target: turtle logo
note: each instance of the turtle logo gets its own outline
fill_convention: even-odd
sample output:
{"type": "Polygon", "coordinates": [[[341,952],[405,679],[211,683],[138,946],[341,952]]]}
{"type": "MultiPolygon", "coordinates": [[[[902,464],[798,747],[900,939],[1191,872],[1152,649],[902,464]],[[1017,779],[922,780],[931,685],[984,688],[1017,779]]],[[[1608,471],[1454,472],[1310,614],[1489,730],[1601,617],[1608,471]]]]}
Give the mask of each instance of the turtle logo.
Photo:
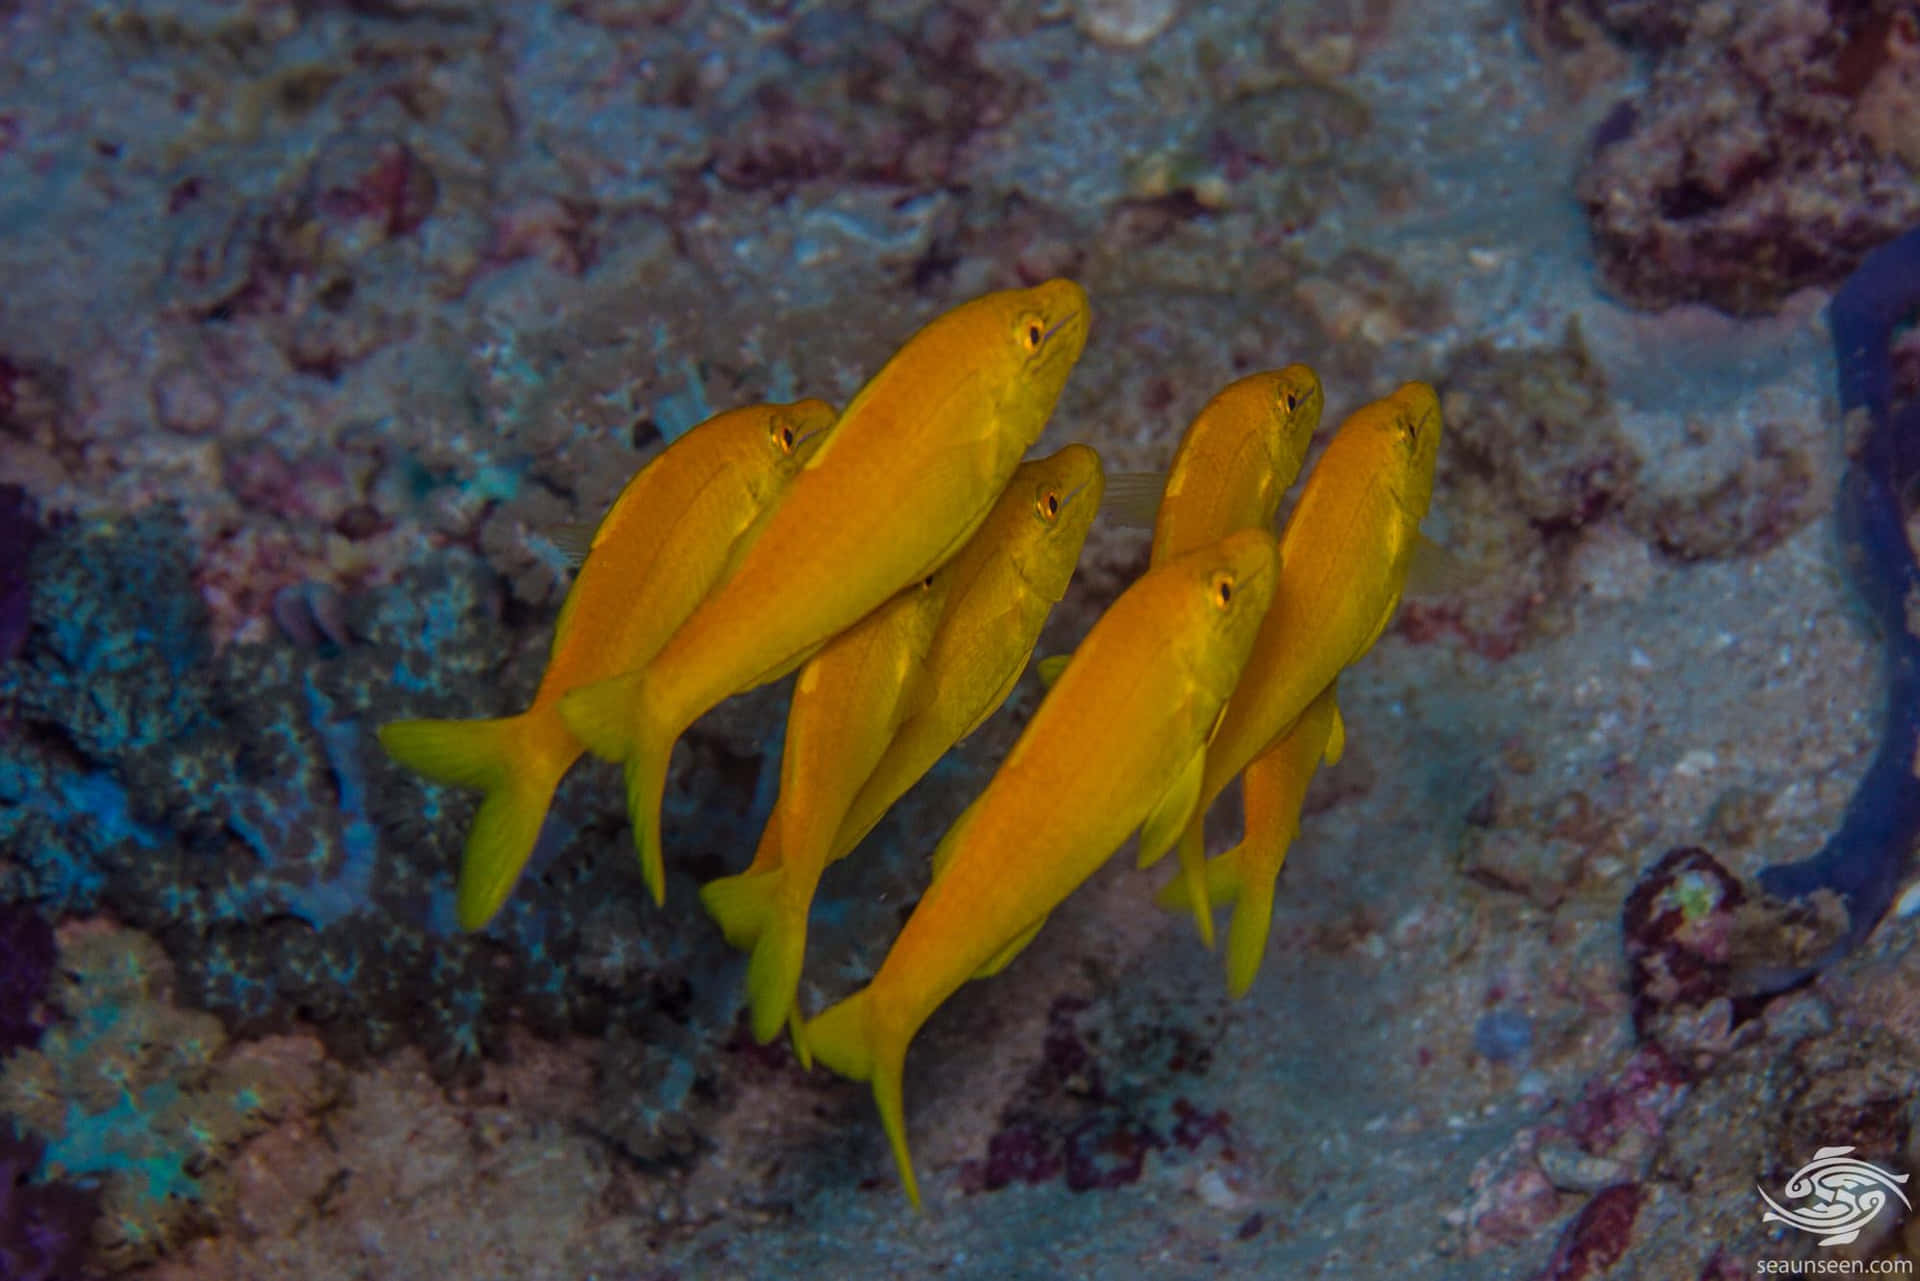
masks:
{"type": "Polygon", "coordinates": [[[1850,1244],[1887,1204],[1889,1191],[1910,1210],[1911,1206],[1900,1186],[1908,1180],[1908,1174],[1895,1175],[1866,1162],[1848,1157],[1853,1147],[1831,1147],[1818,1150],[1813,1159],[1794,1173],[1784,1186],[1785,1199],[1818,1198],[1809,1205],[1791,1210],[1774,1201],[1763,1188],[1755,1187],[1768,1208],[1761,1218],[1763,1222],[1777,1221],[1820,1237],[1821,1247],[1850,1244]]]}

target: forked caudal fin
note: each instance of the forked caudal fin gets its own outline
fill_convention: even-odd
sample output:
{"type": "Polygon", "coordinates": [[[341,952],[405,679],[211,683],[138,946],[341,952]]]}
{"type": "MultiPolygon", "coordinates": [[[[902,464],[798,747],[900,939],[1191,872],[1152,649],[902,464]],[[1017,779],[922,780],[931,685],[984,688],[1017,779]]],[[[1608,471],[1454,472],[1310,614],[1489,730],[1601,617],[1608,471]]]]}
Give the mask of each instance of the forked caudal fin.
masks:
{"type": "MultiPolygon", "coordinates": [[[[1244,843],[1206,861],[1204,882],[1212,905],[1233,907],[1225,953],[1228,992],[1234,1000],[1246,995],[1262,963],[1271,927],[1276,875],[1251,870],[1247,848],[1244,843]]],[[[1168,910],[1186,910],[1191,904],[1185,875],[1173,877],[1157,894],[1155,903],[1168,910]]]]}
{"type": "Polygon", "coordinates": [[[776,903],[752,952],[746,978],[753,1035],[760,1045],[772,1041],[785,1026],[796,1004],[805,951],[807,915],[803,904],[797,912],[792,906],[776,903]]]}
{"type": "MultiPolygon", "coordinates": [[[[1205,861],[1206,886],[1209,902],[1212,907],[1231,906],[1237,899],[1243,877],[1240,864],[1243,846],[1236,847],[1205,861]]],[[[1189,910],[1191,903],[1187,880],[1177,874],[1157,891],[1155,902],[1158,906],[1171,911],[1189,910]]]]}
{"type": "MultiPolygon", "coordinates": [[[[701,900],[732,946],[750,952],[747,987],[753,1033],[757,1042],[767,1044],[779,1034],[794,1010],[805,950],[808,898],[795,902],[791,867],[778,866],[757,873],[753,871],[712,881],[701,889],[701,900]]],[[[796,1038],[797,1050],[805,1044],[796,1038]]]]}
{"type": "Polygon", "coordinates": [[[660,808],[671,749],[684,725],[664,727],[646,695],[645,668],[571,690],[560,699],[559,708],[567,728],[598,756],[624,763],[629,816],[645,883],[657,906],[664,903],[664,881],[660,837],[660,808]]]}
{"type": "Polygon", "coordinates": [[[534,848],[557,784],[579,754],[579,748],[557,723],[542,723],[537,712],[490,720],[416,720],[388,723],[377,732],[384,749],[397,761],[438,782],[484,790],[487,794],[476,814],[465,845],[458,886],[457,913],[461,928],[474,931],[486,925],[508,898],[534,848]]]}
{"type": "Polygon", "coordinates": [[[666,764],[671,745],[670,741],[664,750],[654,753],[636,749],[627,756],[625,763],[625,780],[630,824],[644,882],[657,906],[664,905],[664,875],[661,842],[660,812],[665,783],[666,764]]]}
{"type": "Polygon", "coordinates": [[[872,1090],[907,1197],[917,1210],[922,1204],[906,1138],[902,1082],[906,1046],[877,1046],[873,1016],[873,991],[870,986],[839,1002],[806,1024],[803,1032],[813,1057],[835,1072],[850,1079],[871,1081],[872,1090]]]}
{"type": "Polygon", "coordinates": [[[560,713],[568,728],[596,755],[614,762],[624,762],[633,750],[640,720],[644,670],[622,674],[570,690],[559,700],[560,713]]]}
{"type": "Polygon", "coordinates": [[[865,988],[828,1008],[805,1025],[805,1033],[814,1058],[832,1071],[851,1080],[866,1081],[871,1078],[874,1066],[870,1027],[871,989],[865,988]]]}
{"type": "Polygon", "coordinates": [[[775,890],[782,873],[780,868],[776,867],[762,872],[751,871],[712,880],[700,889],[700,900],[710,916],[721,929],[729,945],[740,950],[750,950],[755,946],[766,927],[772,911],[775,890]]]}
{"type": "Polygon", "coordinates": [[[1227,986],[1230,998],[1239,999],[1247,993],[1261,966],[1269,937],[1273,911],[1275,880],[1272,876],[1262,875],[1240,881],[1229,927],[1226,951],[1227,986]]]}

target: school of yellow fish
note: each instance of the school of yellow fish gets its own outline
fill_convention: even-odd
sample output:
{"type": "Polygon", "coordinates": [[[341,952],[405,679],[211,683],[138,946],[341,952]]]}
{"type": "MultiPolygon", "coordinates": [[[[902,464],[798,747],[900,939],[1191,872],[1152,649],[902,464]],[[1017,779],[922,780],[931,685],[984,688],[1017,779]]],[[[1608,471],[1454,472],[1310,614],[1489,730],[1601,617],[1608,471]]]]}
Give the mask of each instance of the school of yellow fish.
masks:
{"type": "Polygon", "coordinates": [[[1164,478],[1106,477],[1095,451],[1079,443],[1025,463],[1088,337],[1089,299],[1078,284],[1059,279],[968,301],[925,325],[837,413],[818,399],[724,411],[675,440],[635,475],[594,531],[559,615],[545,676],[526,712],[498,719],[393,721],[378,732],[391,756],[431,779],[484,791],[458,872],[460,924],[481,929],[507,900],[533,849],[558,781],[586,750],[621,764],[643,879],[657,904],[665,899],[659,813],[669,752],[684,730],[723,699],[796,672],[775,808],[745,869],[705,885],[700,899],[731,945],[748,953],[747,998],[754,1035],[764,1043],[786,1031],[800,1059],[870,1083],[907,1197],[921,1204],[907,1141],[902,1084],[906,1050],[920,1027],[962,983],[998,973],[1036,936],[1050,912],[1137,832],[1142,867],[1175,849],[1178,871],[1158,895],[1163,907],[1188,910],[1211,947],[1214,906],[1232,906],[1225,965],[1232,996],[1248,991],[1265,952],[1276,884],[1314,771],[1343,751],[1337,680],[1385,631],[1420,553],[1442,425],[1434,389],[1413,382],[1349,415],[1326,444],[1277,539],[1272,528],[1321,420],[1323,388],[1305,364],[1250,375],[1221,390],[1188,426],[1164,478]],[[1048,693],[996,772],[931,853],[931,882],[867,986],[809,1019],[798,1006],[810,904],[824,868],[853,852],[898,798],[1004,703],[1027,666],[1050,609],[1064,594],[1097,510],[1156,498],[1150,568],[1113,601],[1072,654],[1040,662],[1048,693]],[[1203,815],[1236,774],[1244,781],[1242,842],[1208,860],[1203,815]]]}

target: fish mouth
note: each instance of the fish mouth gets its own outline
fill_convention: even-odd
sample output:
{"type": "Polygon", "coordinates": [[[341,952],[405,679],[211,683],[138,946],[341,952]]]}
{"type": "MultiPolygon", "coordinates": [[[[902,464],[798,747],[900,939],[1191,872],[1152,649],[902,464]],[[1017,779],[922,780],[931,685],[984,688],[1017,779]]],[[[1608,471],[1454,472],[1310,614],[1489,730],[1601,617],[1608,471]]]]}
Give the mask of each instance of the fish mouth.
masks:
{"type": "Polygon", "coordinates": [[[1243,587],[1250,584],[1255,585],[1263,584],[1275,574],[1275,566],[1264,559],[1252,572],[1244,576],[1242,580],[1243,587]]]}
{"type": "Polygon", "coordinates": [[[1063,510],[1081,493],[1088,488],[1092,481],[1091,477],[1065,494],[1060,502],[1063,510]]]}
{"type": "Polygon", "coordinates": [[[1067,325],[1081,318],[1084,314],[1083,310],[1077,308],[1063,316],[1043,332],[1041,339],[1042,344],[1067,325]]]}
{"type": "Polygon", "coordinates": [[[1088,310],[1083,307],[1077,307],[1060,317],[1043,331],[1039,355],[1040,364],[1049,365],[1062,360],[1075,361],[1084,347],[1088,326],[1088,310]]]}

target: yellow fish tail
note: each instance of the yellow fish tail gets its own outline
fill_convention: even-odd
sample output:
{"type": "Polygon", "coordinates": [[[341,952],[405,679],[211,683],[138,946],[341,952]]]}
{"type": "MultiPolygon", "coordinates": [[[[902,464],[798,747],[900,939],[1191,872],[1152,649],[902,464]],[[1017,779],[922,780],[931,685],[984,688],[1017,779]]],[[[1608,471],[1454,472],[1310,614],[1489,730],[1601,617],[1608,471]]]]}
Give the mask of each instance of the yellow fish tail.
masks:
{"type": "MultiPolygon", "coordinates": [[[[767,1044],[786,1026],[795,1008],[806,943],[808,906],[813,885],[797,886],[791,868],[783,866],[760,872],[749,872],[713,881],[701,889],[701,900],[732,946],[752,952],[746,982],[753,1033],[758,1043],[767,1044]]],[[[804,1064],[811,1062],[802,1037],[795,1037],[804,1064]]]]}
{"type": "Polygon", "coordinates": [[[788,1018],[788,1028],[793,1049],[802,1068],[809,1071],[813,1065],[813,1058],[810,1044],[806,1038],[804,1025],[805,1021],[801,1013],[799,1002],[796,1000],[790,1010],[788,1018]]]}
{"type": "Polygon", "coordinates": [[[1273,908],[1275,879],[1272,875],[1256,874],[1240,879],[1228,933],[1226,952],[1227,986],[1231,998],[1239,999],[1247,993],[1261,965],[1269,936],[1273,908]]]}
{"type": "MultiPolygon", "coordinates": [[[[1204,813],[1195,811],[1181,833],[1175,848],[1179,875],[1161,893],[1158,901],[1164,906],[1186,906],[1191,910],[1202,944],[1210,949],[1215,945],[1212,916],[1213,896],[1205,853],[1204,813]]],[[[1139,866],[1148,867],[1164,853],[1164,848],[1154,852],[1152,858],[1146,857],[1149,848],[1143,844],[1139,866]]]]}
{"type": "Polygon", "coordinates": [[[1177,849],[1178,877],[1186,886],[1186,895],[1197,930],[1204,947],[1211,950],[1215,943],[1212,903],[1204,850],[1204,833],[1202,825],[1196,821],[1183,835],[1177,849]]]}
{"type": "Polygon", "coordinates": [[[751,950],[756,946],[766,928],[773,909],[774,892],[781,875],[776,868],[763,871],[749,871],[709,882],[699,890],[701,902],[723,933],[729,945],[740,950],[751,950]]]}
{"type": "MultiPolygon", "coordinates": [[[[785,1027],[797,1001],[798,987],[804,961],[807,930],[807,906],[804,900],[796,906],[789,901],[792,887],[783,886],[768,916],[766,926],[754,946],[748,969],[747,984],[753,1033],[759,1044],[769,1043],[785,1027]]],[[[782,873],[778,881],[789,879],[782,873]]]]}
{"type": "Polygon", "coordinates": [[[378,728],[377,737],[391,758],[424,776],[440,783],[476,789],[492,789],[500,784],[509,768],[501,720],[422,720],[392,721],[378,728]]]}
{"type": "Polygon", "coordinates": [[[567,728],[599,757],[624,763],[630,822],[645,884],[657,905],[664,904],[664,876],[661,851],[660,808],[671,750],[686,723],[669,723],[669,716],[653,705],[645,668],[573,689],[561,698],[558,708],[567,728]]]}
{"type": "MultiPolygon", "coordinates": [[[[1205,862],[1205,887],[1210,905],[1233,907],[1225,951],[1228,991],[1235,1000],[1245,995],[1263,962],[1273,909],[1277,868],[1258,866],[1245,842],[1205,862]]],[[[1191,907],[1189,884],[1183,871],[1159,890],[1155,902],[1164,909],[1179,911],[1191,907]]]]}
{"type": "Polygon", "coordinates": [[[617,763],[627,760],[635,746],[643,693],[643,671],[634,671],[569,690],[559,701],[560,714],[568,729],[597,756],[617,763]]]}
{"type": "MultiPolygon", "coordinates": [[[[1242,882],[1240,859],[1243,846],[1237,847],[1205,861],[1205,887],[1210,907],[1232,906],[1237,900],[1242,882]]],[[[1170,879],[1156,894],[1157,905],[1170,911],[1189,910],[1192,902],[1187,880],[1183,874],[1170,879]]]]}
{"type": "Polygon", "coordinates": [[[388,723],[377,732],[382,745],[395,760],[436,781],[486,791],[466,841],[458,883],[457,914],[461,928],[472,931],[484,927],[509,897],[536,843],[557,784],[580,754],[581,748],[549,713],[536,712],[493,720],[413,720],[388,723]]]}
{"type": "Polygon", "coordinates": [[[625,759],[625,780],[630,823],[644,881],[657,906],[664,905],[664,881],[660,813],[665,784],[666,768],[672,743],[671,739],[658,751],[633,750],[625,759]]]}
{"type": "Polygon", "coordinates": [[[804,1034],[814,1058],[830,1070],[851,1080],[864,1081],[871,1079],[874,1067],[870,1012],[872,1007],[871,988],[866,988],[832,1006],[805,1024],[804,1034]]]}
{"type": "Polygon", "coordinates": [[[871,1081],[873,1093],[906,1194],[916,1210],[922,1206],[906,1136],[903,1093],[903,1079],[906,1045],[878,1045],[874,1023],[873,990],[870,986],[839,1002],[805,1024],[804,1037],[813,1057],[825,1066],[848,1079],[871,1081]]]}
{"type": "Polygon", "coordinates": [[[884,1061],[876,1062],[872,1080],[873,1093],[905,1193],[915,1210],[922,1209],[922,1201],[911,1157],[906,1134],[903,1093],[904,1051],[903,1045],[898,1052],[886,1055],[884,1061]]]}

